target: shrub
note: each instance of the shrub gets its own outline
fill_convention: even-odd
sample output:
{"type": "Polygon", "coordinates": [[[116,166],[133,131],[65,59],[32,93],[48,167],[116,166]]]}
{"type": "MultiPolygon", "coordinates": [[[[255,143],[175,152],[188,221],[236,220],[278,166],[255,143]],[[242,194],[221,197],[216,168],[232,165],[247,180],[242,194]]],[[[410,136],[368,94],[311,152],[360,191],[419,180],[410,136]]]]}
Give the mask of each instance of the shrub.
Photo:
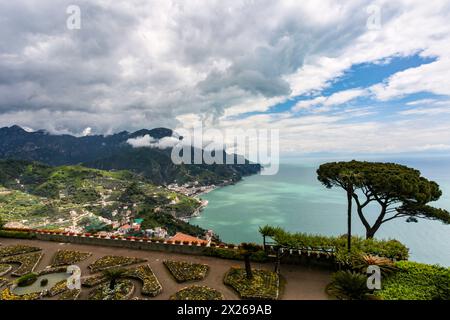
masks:
{"type": "Polygon", "coordinates": [[[26,239],[32,239],[36,238],[36,235],[34,233],[19,231],[0,230],[0,237],[7,238],[26,239]]]}
{"type": "MultiPolygon", "coordinates": [[[[204,253],[205,255],[224,259],[239,260],[243,260],[243,256],[239,250],[224,248],[212,248],[210,247],[205,249],[204,253]]],[[[256,262],[266,262],[268,261],[268,257],[265,251],[264,250],[260,250],[255,252],[250,256],[251,261],[256,262]]]]}
{"type": "Polygon", "coordinates": [[[48,279],[47,278],[43,278],[42,280],[41,278],[40,285],[40,286],[44,287],[45,286],[48,284],[48,279]]]}
{"type": "Polygon", "coordinates": [[[38,276],[36,273],[29,273],[27,274],[26,274],[17,279],[16,282],[19,287],[23,287],[28,286],[32,284],[37,280],[38,276]]]}
{"type": "MultiPolygon", "coordinates": [[[[347,241],[346,236],[336,237],[331,237],[316,235],[311,235],[303,233],[290,233],[278,228],[274,228],[272,237],[278,245],[290,248],[308,248],[312,247],[322,249],[334,249],[336,256],[342,255],[344,258],[347,253],[347,241]]],[[[400,242],[396,240],[388,240],[366,239],[354,236],[352,239],[352,251],[388,258],[394,260],[407,260],[409,256],[409,249],[400,242]]]]}
{"type": "Polygon", "coordinates": [[[372,292],[368,289],[367,284],[367,276],[353,271],[345,270],[347,271],[339,271],[333,274],[331,283],[326,287],[327,293],[339,299],[344,300],[365,300],[370,297],[372,292]]]}
{"type": "Polygon", "coordinates": [[[394,264],[398,271],[383,281],[383,286],[381,291],[377,292],[377,296],[387,300],[449,300],[450,276],[450,269],[436,265],[430,265],[413,262],[401,261],[394,264]]]}

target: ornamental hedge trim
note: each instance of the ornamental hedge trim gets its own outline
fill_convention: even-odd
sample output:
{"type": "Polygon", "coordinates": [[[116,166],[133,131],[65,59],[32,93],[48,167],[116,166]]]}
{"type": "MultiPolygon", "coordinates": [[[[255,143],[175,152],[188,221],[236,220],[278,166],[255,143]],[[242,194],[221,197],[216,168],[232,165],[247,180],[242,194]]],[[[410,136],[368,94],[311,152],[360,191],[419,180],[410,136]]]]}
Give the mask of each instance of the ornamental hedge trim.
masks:
{"type": "Polygon", "coordinates": [[[41,259],[43,255],[44,254],[40,252],[37,252],[33,253],[25,254],[21,255],[17,255],[9,257],[4,258],[0,260],[0,263],[16,263],[20,264],[20,267],[13,272],[12,275],[15,276],[22,276],[26,274],[31,273],[35,268],[41,259]]]}
{"type": "Polygon", "coordinates": [[[154,297],[161,293],[162,289],[162,286],[153,272],[149,265],[144,265],[133,269],[127,270],[123,277],[126,277],[140,280],[143,284],[141,294],[148,296],[154,297]]]}
{"type": "Polygon", "coordinates": [[[88,258],[93,254],[89,252],[83,252],[72,250],[58,250],[55,254],[52,261],[52,266],[57,266],[72,265],[84,260],[88,258]]]}
{"type": "Polygon", "coordinates": [[[196,281],[203,280],[206,276],[209,270],[209,266],[204,264],[200,264],[183,261],[175,261],[165,260],[164,264],[173,276],[177,282],[196,281]]]}
{"type": "Polygon", "coordinates": [[[37,247],[35,247],[24,245],[12,245],[4,247],[0,247],[0,258],[2,258],[16,255],[34,252],[39,251],[41,251],[41,249],[37,247]]]}
{"type": "Polygon", "coordinates": [[[88,267],[91,271],[92,272],[96,272],[105,270],[111,268],[128,266],[129,265],[140,263],[148,261],[145,259],[131,257],[117,256],[105,256],[101,258],[90,264],[88,267]]]}
{"type": "Polygon", "coordinates": [[[11,271],[12,267],[11,265],[5,264],[0,264],[0,276],[2,276],[6,274],[10,271],[11,271]]]}
{"type": "Polygon", "coordinates": [[[58,300],[77,300],[81,292],[81,290],[77,289],[73,289],[71,290],[67,290],[62,293],[58,296],[58,300]]]}
{"type": "Polygon", "coordinates": [[[133,283],[129,280],[122,279],[117,281],[114,290],[110,290],[109,283],[105,283],[96,288],[90,292],[89,296],[89,300],[128,300],[132,296],[134,291],[134,287],[133,283]]]}
{"type": "Polygon", "coordinates": [[[179,291],[170,297],[170,300],[223,300],[224,298],[223,294],[215,289],[204,286],[193,286],[184,288],[179,291]]]}
{"type": "Polygon", "coordinates": [[[96,274],[98,275],[95,275],[82,279],[82,286],[89,288],[91,288],[96,286],[102,283],[107,281],[107,279],[105,275],[101,274],[96,274]]]}
{"type": "Polygon", "coordinates": [[[239,295],[243,299],[270,300],[274,300],[278,299],[280,282],[277,273],[269,271],[253,269],[253,279],[247,279],[245,269],[233,267],[224,277],[224,283],[232,287],[239,295]]]}

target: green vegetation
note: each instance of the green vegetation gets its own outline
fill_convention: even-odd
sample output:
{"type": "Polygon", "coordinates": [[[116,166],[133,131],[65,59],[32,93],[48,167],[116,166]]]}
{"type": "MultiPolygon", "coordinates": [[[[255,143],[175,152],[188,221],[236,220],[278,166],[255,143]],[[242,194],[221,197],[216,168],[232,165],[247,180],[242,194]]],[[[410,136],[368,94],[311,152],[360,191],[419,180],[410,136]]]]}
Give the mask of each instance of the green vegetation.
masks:
{"type": "Polygon", "coordinates": [[[11,292],[10,287],[3,289],[0,295],[0,300],[8,301],[17,300],[36,300],[40,298],[42,294],[38,293],[34,293],[22,295],[17,295],[11,292]]]}
{"type": "MultiPolygon", "coordinates": [[[[314,235],[310,235],[302,233],[289,233],[280,228],[272,227],[272,239],[279,245],[284,247],[297,249],[313,247],[319,249],[330,249],[335,250],[335,254],[339,262],[344,262],[348,259],[347,242],[346,237],[330,237],[314,235]]],[[[355,253],[368,254],[398,260],[404,260],[408,259],[409,251],[403,244],[396,240],[363,239],[359,237],[352,237],[352,252],[355,253]]]]}
{"type": "Polygon", "coordinates": [[[224,298],[222,293],[214,289],[204,286],[193,286],[184,288],[179,291],[170,297],[170,300],[223,300],[224,298]]]}
{"type": "Polygon", "coordinates": [[[20,264],[20,267],[15,270],[11,275],[18,276],[22,276],[32,272],[42,257],[43,255],[40,251],[31,253],[19,255],[3,258],[0,261],[0,263],[9,263],[20,264]]]}
{"type": "MultiPolygon", "coordinates": [[[[243,260],[243,256],[239,250],[224,248],[212,247],[208,247],[204,250],[203,254],[207,256],[215,257],[224,259],[237,260],[243,260]]],[[[263,249],[258,250],[260,251],[255,252],[250,256],[250,260],[254,262],[268,262],[268,257],[266,253],[263,249]]]]}
{"type": "MultiPolygon", "coordinates": [[[[100,217],[116,221],[130,214],[144,219],[143,229],[158,227],[164,227],[172,234],[182,232],[196,236],[203,235],[206,231],[176,218],[190,216],[199,208],[200,204],[198,200],[150,183],[142,177],[127,171],[106,171],[75,166],[50,167],[39,163],[11,160],[0,160],[0,221],[19,221],[31,228],[58,229],[70,226],[74,222],[86,232],[111,231],[111,224],[106,221],[100,219],[100,217]]],[[[21,237],[21,234],[4,234],[6,235],[21,237]]]]}
{"type": "Polygon", "coordinates": [[[126,270],[121,268],[109,268],[102,271],[104,277],[109,283],[109,289],[113,291],[115,289],[117,281],[125,274],[126,270]]]}
{"type": "Polygon", "coordinates": [[[88,252],[83,252],[71,250],[58,250],[55,254],[52,260],[52,267],[59,266],[76,264],[78,262],[82,261],[86,259],[92,255],[92,253],[88,252]]]}
{"type": "Polygon", "coordinates": [[[11,245],[4,247],[0,247],[0,258],[11,256],[28,253],[39,251],[42,250],[39,248],[26,245],[11,245]]]}
{"type": "Polygon", "coordinates": [[[36,238],[36,235],[33,233],[18,231],[0,230],[0,237],[6,238],[25,239],[32,239],[36,238]]]}
{"type": "Polygon", "coordinates": [[[167,260],[163,262],[177,282],[197,281],[202,280],[205,278],[209,269],[209,266],[204,264],[199,264],[182,261],[171,261],[167,260]]]}
{"type": "Polygon", "coordinates": [[[351,212],[351,197],[355,202],[358,215],[366,230],[366,238],[372,239],[383,223],[402,217],[417,218],[422,218],[441,221],[445,223],[450,223],[450,213],[446,210],[430,207],[427,203],[438,200],[442,194],[438,184],[421,176],[420,171],[402,165],[391,163],[382,163],[352,161],[348,162],[334,162],[321,165],[317,171],[318,179],[328,188],[335,186],[345,189],[348,195],[349,217],[351,212]],[[380,213],[372,226],[367,219],[366,207],[373,202],[380,206],[380,213]]]}
{"type": "Polygon", "coordinates": [[[74,289],[70,290],[67,290],[60,294],[58,298],[58,300],[76,300],[79,296],[81,292],[81,290],[79,289],[74,289]]]}
{"type": "Polygon", "coordinates": [[[16,281],[16,282],[19,287],[23,287],[28,286],[32,284],[37,281],[38,275],[35,273],[29,273],[19,277],[16,281]]]}
{"type": "Polygon", "coordinates": [[[224,283],[230,286],[237,291],[241,299],[274,300],[278,299],[280,282],[277,273],[264,270],[253,270],[253,275],[252,279],[248,279],[246,271],[240,268],[231,268],[224,278],[224,283]]]}
{"type": "Polygon", "coordinates": [[[160,283],[155,275],[149,265],[143,265],[133,269],[128,269],[124,276],[129,278],[136,279],[140,280],[143,284],[141,292],[142,296],[143,295],[154,297],[158,295],[162,291],[162,287],[160,283]]]}
{"type": "Polygon", "coordinates": [[[245,266],[246,276],[248,280],[252,280],[253,278],[253,274],[251,266],[251,256],[261,250],[261,247],[258,245],[250,243],[242,243],[240,247],[239,246],[240,253],[242,256],[244,260],[245,266]]]}
{"type": "Polygon", "coordinates": [[[382,283],[382,290],[375,294],[384,300],[450,300],[450,268],[445,268],[440,266],[423,264],[414,262],[401,261],[394,264],[398,271],[387,278],[382,283]]]}
{"type": "Polygon", "coordinates": [[[134,285],[130,280],[122,279],[118,280],[113,289],[110,288],[110,284],[108,283],[103,284],[91,291],[89,295],[89,300],[125,300],[129,299],[132,294],[134,290],[134,285]]]}
{"type": "Polygon", "coordinates": [[[4,275],[9,272],[12,268],[12,266],[7,264],[0,264],[0,276],[4,275]]]}
{"type": "Polygon", "coordinates": [[[105,256],[101,258],[92,263],[88,266],[89,268],[92,272],[102,271],[111,268],[116,268],[134,264],[145,262],[148,260],[144,259],[136,258],[132,257],[114,256],[105,256]]]}
{"type": "Polygon", "coordinates": [[[333,274],[331,283],[327,286],[326,290],[328,294],[342,300],[366,300],[373,296],[372,295],[373,291],[368,289],[367,284],[367,276],[363,274],[346,270],[344,271],[339,271],[333,274]]]}

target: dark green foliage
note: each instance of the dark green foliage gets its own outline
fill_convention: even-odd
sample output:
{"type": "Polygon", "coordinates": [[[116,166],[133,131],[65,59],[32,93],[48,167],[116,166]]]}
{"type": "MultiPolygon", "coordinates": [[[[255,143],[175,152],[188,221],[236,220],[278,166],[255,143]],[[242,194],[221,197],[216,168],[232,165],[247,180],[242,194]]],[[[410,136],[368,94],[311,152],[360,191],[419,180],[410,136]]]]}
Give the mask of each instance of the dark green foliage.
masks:
{"type": "MultiPolygon", "coordinates": [[[[273,228],[274,236],[271,236],[277,244],[289,248],[306,248],[311,247],[327,249],[335,249],[338,260],[341,256],[343,262],[347,257],[347,240],[345,236],[341,237],[331,237],[305,234],[303,233],[290,233],[285,231],[280,228],[273,228]]],[[[352,252],[370,254],[397,260],[404,260],[408,259],[409,251],[403,244],[396,240],[363,239],[359,237],[352,237],[352,252]]]]}
{"type": "Polygon", "coordinates": [[[48,279],[47,278],[43,278],[42,280],[41,278],[40,285],[41,286],[46,286],[48,283],[48,279]]]}
{"type": "Polygon", "coordinates": [[[33,233],[16,231],[0,230],[0,237],[7,238],[26,239],[32,239],[36,238],[36,235],[33,233]]]}
{"type": "Polygon", "coordinates": [[[102,270],[103,275],[109,282],[109,286],[110,290],[114,290],[117,282],[120,278],[124,276],[127,271],[126,269],[118,268],[111,268],[103,271],[102,270]]]}
{"type": "Polygon", "coordinates": [[[386,279],[382,283],[382,290],[377,292],[377,296],[387,300],[450,300],[450,269],[436,265],[430,265],[414,262],[401,261],[394,264],[398,271],[386,279]]]}
{"type": "Polygon", "coordinates": [[[16,281],[17,285],[21,287],[23,287],[28,286],[32,284],[37,280],[38,276],[36,273],[29,273],[19,277],[16,281]]]}
{"type": "Polygon", "coordinates": [[[345,299],[354,300],[365,300],[370,298],[372,293],[367,286],[367,276],[359,273],[347,270],[345,271],[339,271],[333,274],[331,283],[326,288],[327,293],[341,300],[345,299]]]}
{"type": "MultiPolygon", "coordinates": [[[[224,259],[237,260],[243,260],[243,257],[240,251],[235,249],[206,247],[204,253],[205,255],[224,259]]],[[[268,260],[267,253],[262,249],[258,251],[253,253],[250,257],[251,261],[256,262],[267,262],[268,260]]]]}
{"type": "Polygon", "coordinates": [[[436,209],[427,205],[427,203],[438,200],[442,194],[437,183],[422,177],[420,171],[402,165],[391,163],[349,161],[351,162],[334,162],[321,165],[317,171],[319,181],[329,188],[336,186],[342,188],[350,193],[356,205],[358,215],[366,229],[366,238],[372,238],[383,223],[402,217],[415,217],[442,221],[450,224],[450,213],[442,209],[436,209]],[[371,203],[377,203],[380,207],[380,212],[374,223],[370,224],[363,210],[371,203]]]}

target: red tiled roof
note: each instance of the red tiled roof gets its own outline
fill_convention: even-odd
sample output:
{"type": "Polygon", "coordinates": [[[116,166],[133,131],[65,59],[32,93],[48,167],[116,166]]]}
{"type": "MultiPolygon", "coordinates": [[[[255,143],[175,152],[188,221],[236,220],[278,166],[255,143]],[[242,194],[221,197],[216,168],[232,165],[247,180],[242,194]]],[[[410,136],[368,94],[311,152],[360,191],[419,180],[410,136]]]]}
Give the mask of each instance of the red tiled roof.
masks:
{"type": "Polygon", "coordinates": [[[185,242],[183,241],[193,242],[195,241],[199,243],[203,243],[207,244],[208,242],[208,241],[191,236],[180,232],[179,231],[176,235],[170,238],[171,241],[178,241],[185,242]]]}

